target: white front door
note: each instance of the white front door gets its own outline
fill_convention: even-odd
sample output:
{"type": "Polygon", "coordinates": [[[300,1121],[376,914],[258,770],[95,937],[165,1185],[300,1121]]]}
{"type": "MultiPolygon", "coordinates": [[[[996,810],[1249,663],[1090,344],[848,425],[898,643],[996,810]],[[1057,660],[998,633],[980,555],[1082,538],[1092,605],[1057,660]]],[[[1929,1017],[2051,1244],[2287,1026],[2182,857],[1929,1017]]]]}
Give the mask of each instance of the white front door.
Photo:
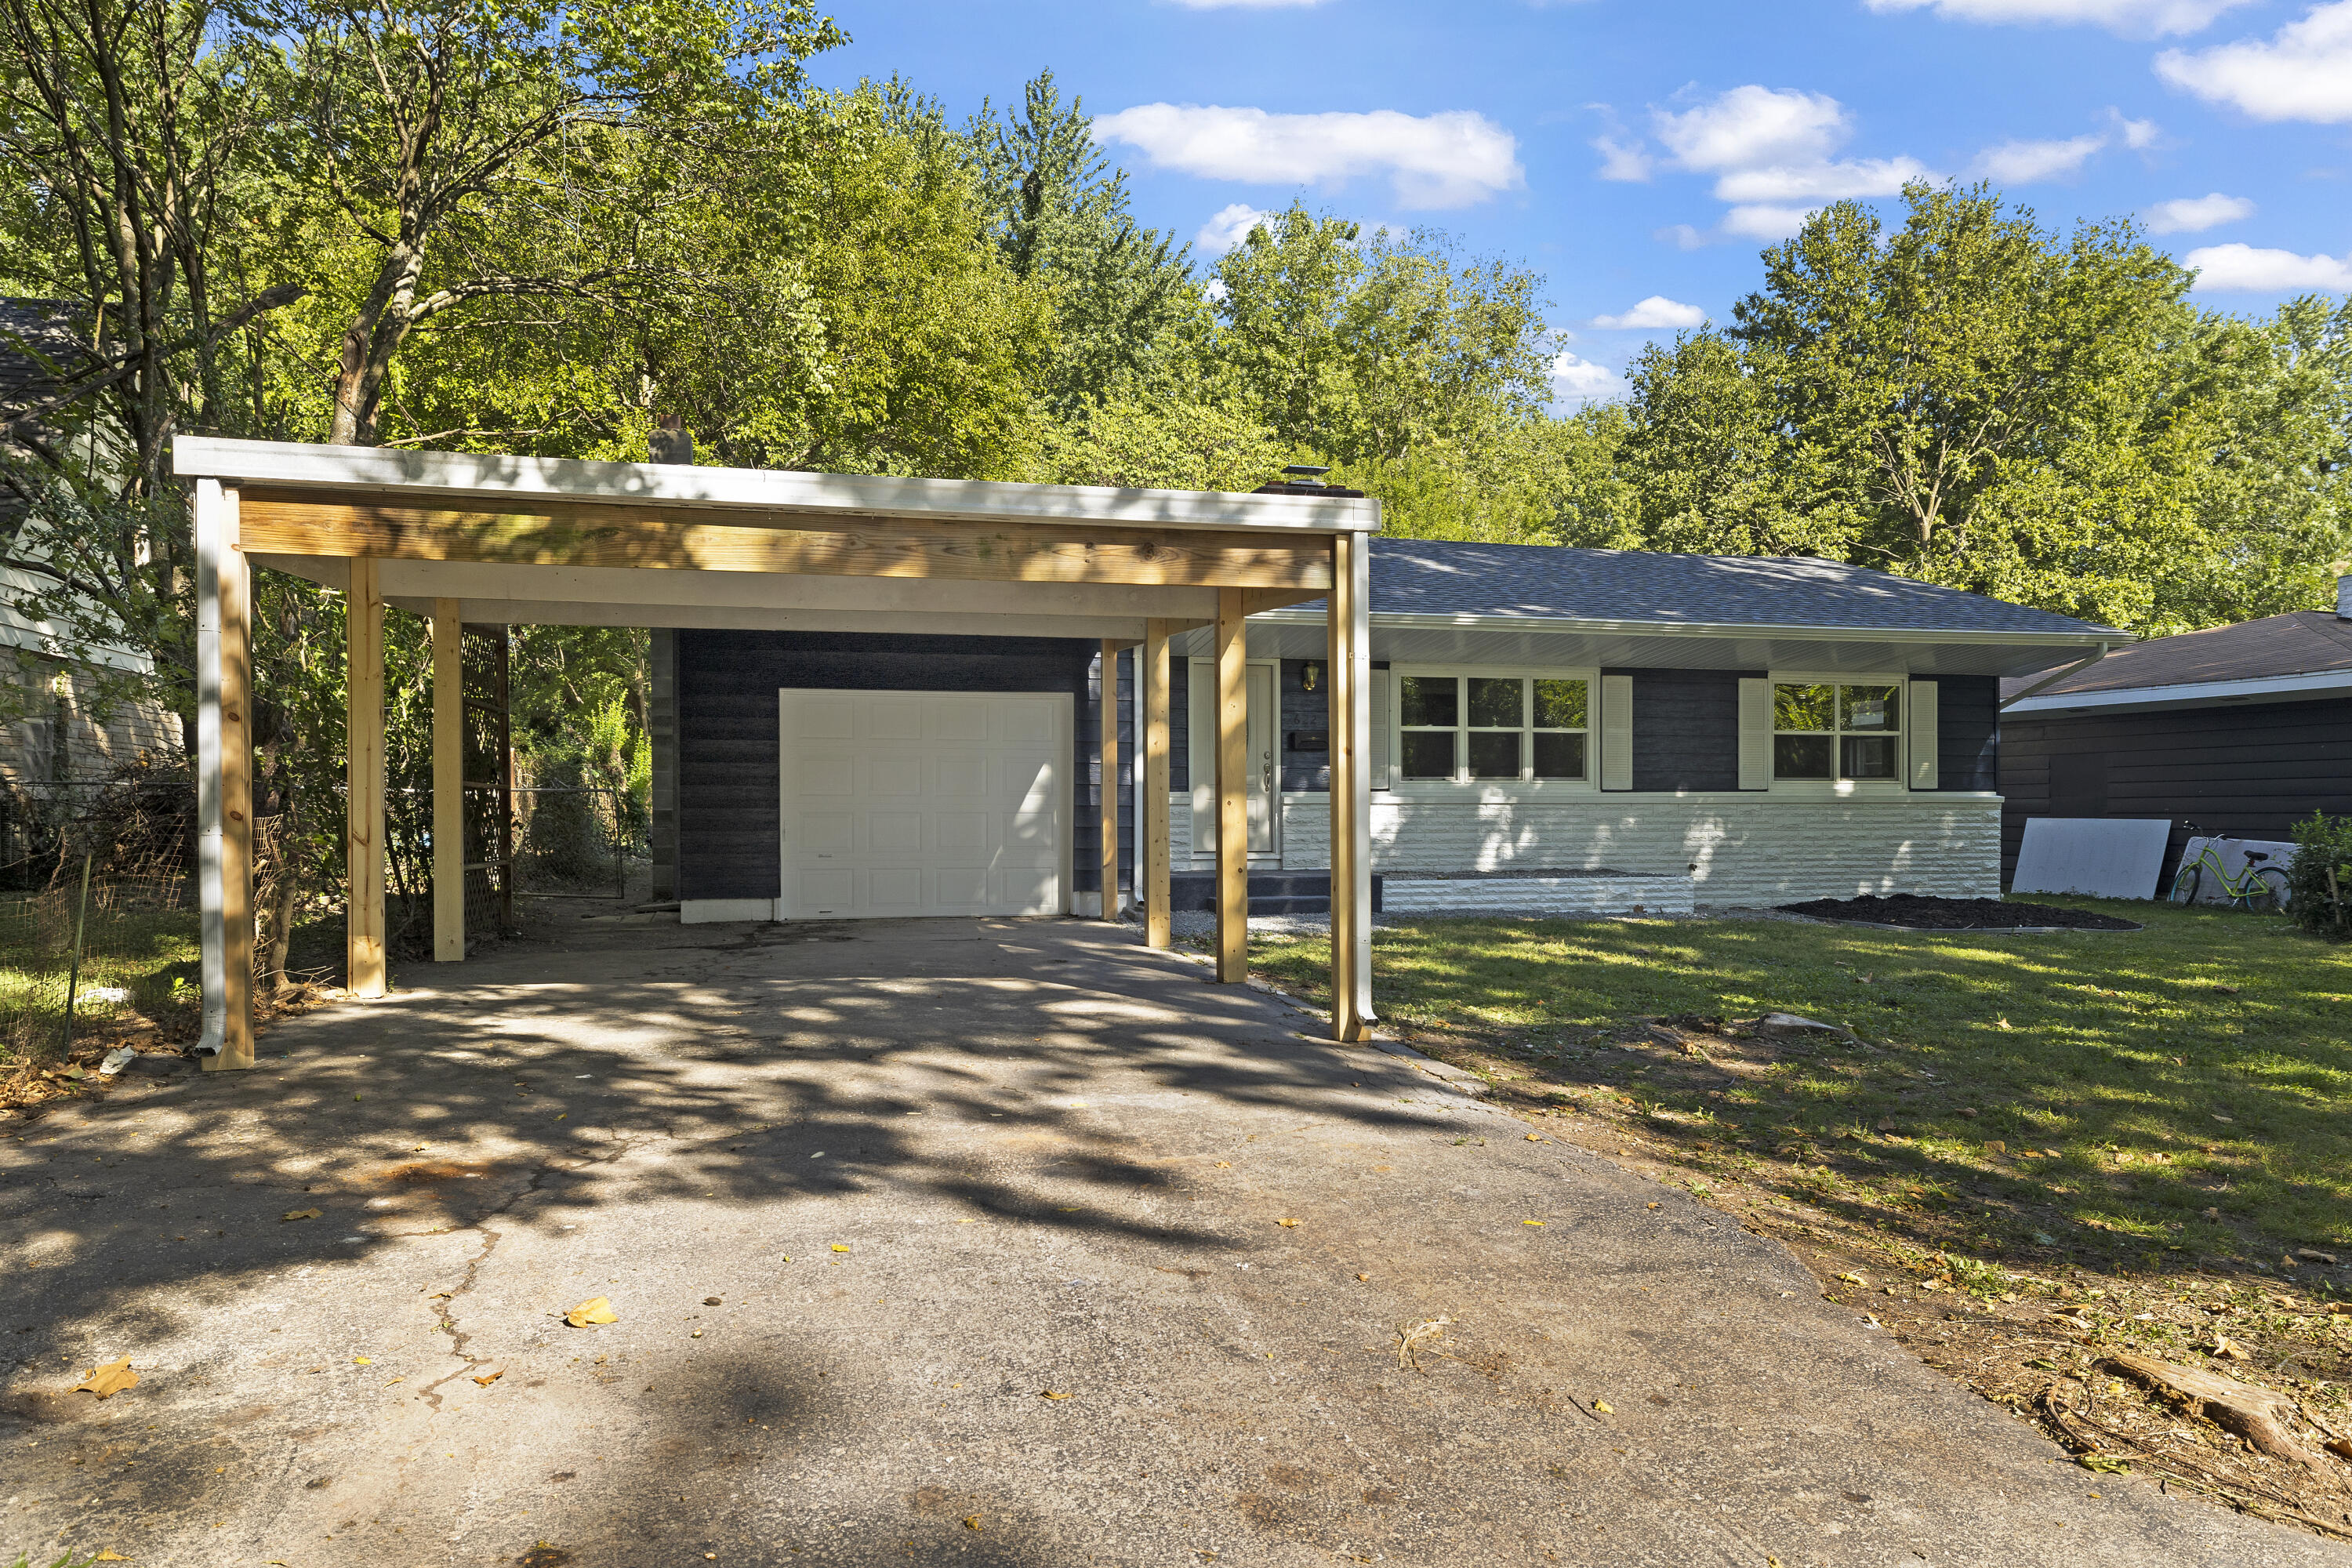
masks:
{"type": "Polygon", "coordinates": [[[780,692],[782,871],[779,919],[973,915],[1045,915],[1066,912],[1071,858],[1073,710],[1069,694],[887,692],[786,689],[780,692]]]}
{"type": "MultiPolygon", "coordinates": [[[[1248,733],[1247,819],[1249,854],[1264,856],[1276,854],[1276,806],[1279,793],[1278,731],[1274,664],[1252,662],[1245,668],[1248,733]]],[[[1193,660],[1188,677],[1188,745],[1192,815],[1192,844],[1195,854],[1213,853],[1217,833],[1215,793],[1216,670],[1213,660],[1193,660]]]]}

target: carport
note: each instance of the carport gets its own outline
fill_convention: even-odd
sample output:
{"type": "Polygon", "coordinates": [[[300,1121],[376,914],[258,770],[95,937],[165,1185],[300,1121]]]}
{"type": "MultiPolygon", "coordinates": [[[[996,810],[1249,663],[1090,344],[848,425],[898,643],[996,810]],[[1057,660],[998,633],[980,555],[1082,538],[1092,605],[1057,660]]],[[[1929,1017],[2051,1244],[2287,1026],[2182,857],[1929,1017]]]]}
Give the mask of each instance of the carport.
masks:
{"type": "MultiPolygon", "coordinates": [[[[252,1066],[251,567],[257,563],[325,585],[348,596],[347,982],[355,998],[386,994],[382,618],[386,605],[429,618],[433,628],[435,951],[440,962],[464,959],[459,643],[463,626],[541,624],[1097,639],[1107,670],[1118,650],[1141,647],[1145,942],[1169,943],[1170,638],[1211,627],[1216,661],[1217,981],[1246,978],[1246,616],[1323,600],[1330,682],[1334,1036],[1360,1039],[1372,1014],[1370,992],[1368,536],[1380,527],[1377,500],[1292,493],[1233,494],[848,476],[184,437],[174,443],[174,471],[195,481],[198,623],[198,793],[205,1068],[252,1066]]],[[[1107,877],[1102,915],[1116,918],[1115,879],[1107,877]]],[[[1116,741],[1105,741],[1102,768],[1116,779],[1116,741]]],[[[1107,872],[1118,840],[1114,822],[1102,837],[1107,872]]],[[[1115,816],[1117,790],[1103,788],[1100,810],[1115,816]]]]}

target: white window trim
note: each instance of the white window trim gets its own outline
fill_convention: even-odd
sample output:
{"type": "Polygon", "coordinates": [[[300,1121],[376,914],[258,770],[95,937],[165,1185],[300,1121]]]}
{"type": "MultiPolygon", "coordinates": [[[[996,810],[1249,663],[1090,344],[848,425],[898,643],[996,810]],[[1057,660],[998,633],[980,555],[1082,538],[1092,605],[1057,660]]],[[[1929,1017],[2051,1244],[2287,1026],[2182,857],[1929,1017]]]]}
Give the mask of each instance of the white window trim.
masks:
{"type": "MultiPolygon", "coordinates": [[[[1901,689],[1903,727],[1895,732],[1898,747],[1897,777],[1885,780],[1784,780],[1773,776],[1766,793],[1771,795],[1801,799],[1843,800],[1890,799],[1912,795],[1908,774],[1908,747],[1911,720],[1907,673],[1790,670],[1768,670],[1767,679],[1771,685],[1787,684],[1846,686],[1873,685],[1893,686],[1901,689]]],[[[1777,705],[1768,700],[1768,720],[1777,705]]],[[[1839,750],[1832,740],[1833,759],[1839,750]]],[[[1781,732],[1774,729],[1768,732],[1775,736],[1781,732]]]]}
{"type": "MultiPolygon", "coordinates": [[[[1383,795],[1399,799],[1517,801],[1599,795],[1601,728],[1598,722],[1601,675],[1599,667],[1500,666],[1391,663],[1388,670],[1389,710],[1374,717],[1389,732],[1390,786],[1383,795]],[[1402,686],[1412,677],[1583,680],[1587,685],[1586,777],[1580,780],[1522,779],[1515,781],[1457,778],[1446,781],[1407,779],[1403,774],[1402,686]]],[[[1532,742],[1522,757],[1523,767],[1532,763],[1532,742]]],[[[1535,733],[1531,724],[1521,729],[1522,736],[1535,733]]],[[[1465,754],[1457,756],[1457,764],[1467,766],[1465,754]]],[[[1458,733],[1472,728],[1465,723],[1456,727],[1458,733]]]]}

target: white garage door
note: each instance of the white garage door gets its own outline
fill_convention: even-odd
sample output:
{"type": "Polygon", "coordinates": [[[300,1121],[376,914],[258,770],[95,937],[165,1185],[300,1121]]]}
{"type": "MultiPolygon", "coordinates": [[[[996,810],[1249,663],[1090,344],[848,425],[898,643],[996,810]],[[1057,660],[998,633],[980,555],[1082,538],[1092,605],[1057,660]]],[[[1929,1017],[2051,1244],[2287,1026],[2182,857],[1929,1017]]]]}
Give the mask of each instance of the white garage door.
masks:
{"type": "Polygon", "coordinates": [[[780,919],[1066,913],[1069,881],[1073,705],[1069,694],[786,691],[781,691],[782,898],[780,919]]]}

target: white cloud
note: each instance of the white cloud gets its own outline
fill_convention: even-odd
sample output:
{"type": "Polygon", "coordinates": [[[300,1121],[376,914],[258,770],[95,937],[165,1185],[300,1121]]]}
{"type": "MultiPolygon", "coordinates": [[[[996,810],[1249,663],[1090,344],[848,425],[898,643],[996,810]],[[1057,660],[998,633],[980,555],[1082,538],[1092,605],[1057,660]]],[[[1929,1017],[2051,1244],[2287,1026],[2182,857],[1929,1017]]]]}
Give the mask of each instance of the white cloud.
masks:
{"type": "Polygon", "coordinates": [[[1930,170],[1915,159],[1900,157],[1884,160],[1860,160],[1734,171],[1725,174],[1716,183],[1715,195],[1727,202],[1750,203],[1812,200],[1819,202],[1898,194],[1907,181],[1930,177],[1930,170]]]}
{"type": "Polygon", "coordinates": [[[1662,227],[1652,232],[1654,239],[1674,244],[1682,250],[1688,251],[1699,249],[1710,243],[1710,237],[1692,225],[1679,224],[1662,227]]]}
{"type": "Polygon", "coordinates": [[[2162,234],[2197,232],[2249,217],[2257,210],[2253,201],[2216,192],[2201,197],[2178,198],[2158,204],[2147,211],[2147,226],[2152,232],[2162,234]]]}
{"type": "Polygon", "coordinates": [[[1411,209],[1467,206],[1519,185],[1524,178],[1511,134],[1475,111],[1449,111],[1417,117],[1392,110],[1276,115],[1259,109],[1154,103],[1100,117],[1093,122],[1096,137],[1138,147],[1157,165],[1203,177],[1278,184],[1338,184],[1356,175],[1386,174],[1398,204],[1411,209]]]}
{"type": "Polygon", "coordinates": [[[1744,205],[1732,207],[1726,213],[1721,227],[1726,234],[1772,241],[1786,239],[1794,235],[1815,209],[1810,207],[1769,205],[1744,205]]]}
{"type": "Polygon", "coordinates": [[[1985,150],[1975,163],[1976,171],[2001,184],[2027,184],[2079,172],[2083,165],[2108,144],[2105,135],[2088,134],[2066,140],[2011,141],[1985,150]]]}
{"type": "Polygon", "coordinates": [[[1615,134],[1605,134],[1593,140],[1591,145],[1604,155],[1599,177],[1604,180],[1631,183],[1645,182],[1651,178],[1654,161],[1648,149],[1637,140],[1622,142],[1615,134]]]}
{"type": "Polygon", "coordinates": [[[1844,110],[1835,99],[1795,89],[1777,90],[1752,84],[1731,89],[1712,100],[1680,113],[1659,112],[1654,116],[1656,132],[1683,168],[1712,172],[1822,162],[1848,138],[1851,130],[1844,110]]]}
{"type": "Polygon", "coordinates": [[[2183,264],[2200,272],[2195,287],[2200,290],[2237,290],[2273,293],[2352,291],[2352,255],[2341,258],[2326,255],[2305,256],[2284,249],[2254,248],[2240,242],[2190,250],[2183,264]]]}
{"type": "Polygon", "coordinates": [[[1985,23],[2040,23],[2099,25],[2119,33],[2138,36],[2191,33],[2201,29],[2223,13],[2247,4],[2251,0],[1865,0],[1871,10],[1884,13],[1932,8],[1944,18],[1985,23]]]}
{"type": "Polygon", "coordinates": [[[1696,329],[1704,323],[1706,314],[1698,307],[1675,301],[1660,295],[1654,295],[1643,299],[1622,314],[1595,316],[1591,322],[1591,327],[1612,330],[1696,329]]]}
{"type": "Polygon", "coordinates": [[[1614,395],[1623,390],[1623,383],[1619,374],[1601,365],[1581,359],[1572,353],[1563,352],[1551,363],[1550,371],[1556,395],[1588,402],[1614,395]]]}
{"type": "Polygon", "coordinates": [[[2154,65],[2159,77],[2206,100],[2231,104],[2260,121],[2352,121],[2352,0],[2315,5],[2301,20],[2284,26],[2267,41],[2244,40],[2194,53],[2172,49],[2158,57],[2154,65]]]}
{"type": "Polygon", "coordinates": [[[1194,241],[1195,247],[1205,255],[1221,255],[1241,244],[1256,226],[1270,215],[1243,203],[1233,203],[1219,210],[1199,229],[1194,241]]]}
{"type": "Polygon", "coordinates": [[[2129,150],[2144,150],[2155,145],[2161,130],[2154,121],[2134,121],[2125,117],[2120,110],[2111,107],[2108,111],[2123,143],[2129,150]]]}

